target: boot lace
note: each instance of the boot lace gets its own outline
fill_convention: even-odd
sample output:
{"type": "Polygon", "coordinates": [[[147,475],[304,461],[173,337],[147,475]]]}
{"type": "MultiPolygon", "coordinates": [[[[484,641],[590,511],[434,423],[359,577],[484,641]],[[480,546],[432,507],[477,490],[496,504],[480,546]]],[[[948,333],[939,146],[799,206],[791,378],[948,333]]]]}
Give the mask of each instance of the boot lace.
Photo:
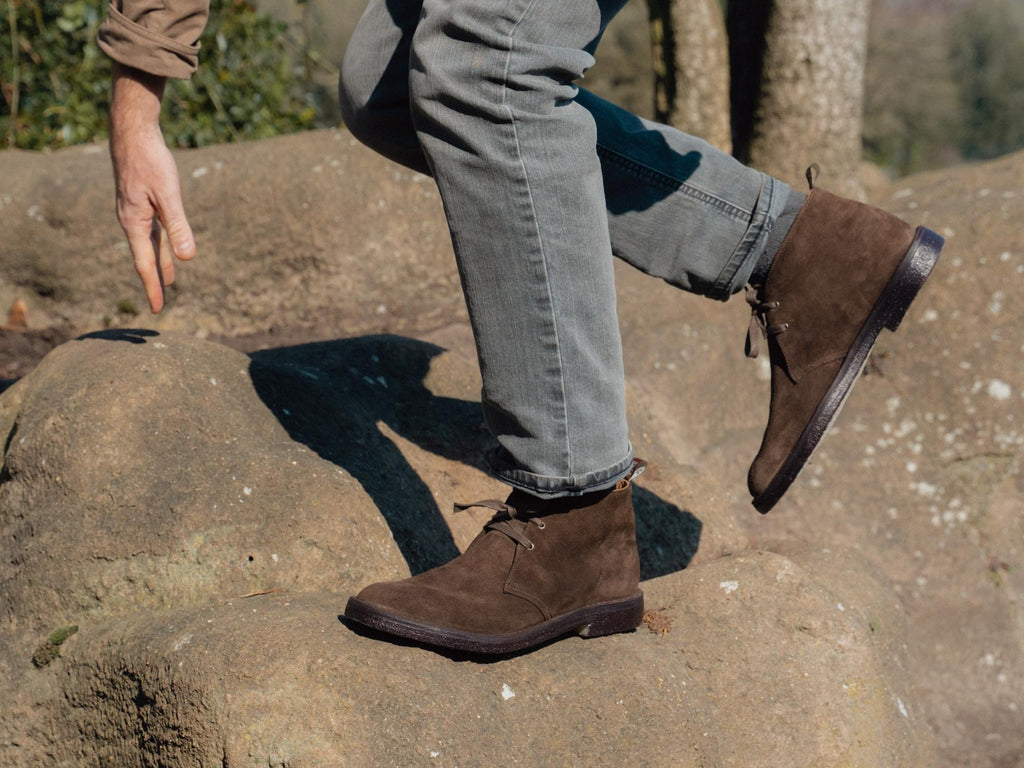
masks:
{"type": "Polygon", "coordinates": [[[546,527],[545,521],[533,517],[520,518],[516,509],[507,503],[494,499],[488,499],[465,504],[459,503],[454,503],[454,509],[456,513],[475,507],[481,507],[491,509],[497,514],[484,526],[484,530],[492,530],[502,533],[528,550],[533,550],[536,546],[526,535],[526,529],[529,524],[535,525],[540,531],[546,527]]]}
{"type": "Polygon", "coordinates": [[[745,353],[748,358],[755,358],[759,355],[758,335],[763,335],[767,339],[769,335],[777,335],[786,331],[789,327],[789,323],[774,323],[770,322],[769,314],[778,309],[780,305],[778,301],[763,301],[761,286],[755,286],[748,284],[745,288],[745,295],[746,301],[751,308],[751,317],[745,345],[745,353]]]}
{"type": "MultiPolygon", "coordinates": [[[[751,308],[752,312],[745,345],[745,353],[748,358],[757,358],[759,353],[759,345],[757,340],[758,329],[767,341],[769,335],[777,335],[786,331],[789,327],[789,323],[770,323],[768,315],[773,311],[778,309],[780,305],[778,301],[764,301],[762,297],[763,287],[746,284],[745,289],[746,301],[751,308]]],[[[820,168],[817,163],[813,163],[806,169],[805,174],[809,190],[813,190],[817,179],[820,173],[820,168]]]]}

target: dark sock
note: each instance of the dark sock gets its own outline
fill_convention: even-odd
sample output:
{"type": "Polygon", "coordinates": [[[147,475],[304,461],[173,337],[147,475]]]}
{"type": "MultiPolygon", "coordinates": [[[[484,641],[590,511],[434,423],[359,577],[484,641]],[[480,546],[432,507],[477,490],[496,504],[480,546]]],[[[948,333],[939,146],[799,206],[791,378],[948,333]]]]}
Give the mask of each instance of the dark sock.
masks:
{"type": "Polygon", "coordinates": [[[808,195],[791,189],[784,209],[777,219],[771,232],[767,243],[748,281],[753,285],[758,286],[764,284],[773,261],[808,195]]]}

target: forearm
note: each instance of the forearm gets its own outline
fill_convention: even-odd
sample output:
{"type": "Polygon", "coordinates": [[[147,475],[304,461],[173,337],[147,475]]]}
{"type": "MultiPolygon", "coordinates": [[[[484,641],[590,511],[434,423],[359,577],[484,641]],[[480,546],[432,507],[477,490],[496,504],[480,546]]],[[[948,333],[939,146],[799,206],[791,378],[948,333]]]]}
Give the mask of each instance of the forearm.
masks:
{"type": "Polygon", "coordinates": [[[167,78],[151,74],[116,63],[113,71],[112,98],[110,112],[110,126],[112,143],[121,139],[130,139],[135,137],[140,131],[158,129],[162,98],[167,78]]]}
{"type": "Polygon", "coordinates": [[[112,84],[112,96],[109,119],[110,123],[110,149],[119,193],[125,178],[124,170],[127,163],[127,157],[137,145],[158,141],[164,143],[159,123],[162,97],[166,82],[165,78],[150,74],[115,63],[112,84]]]}

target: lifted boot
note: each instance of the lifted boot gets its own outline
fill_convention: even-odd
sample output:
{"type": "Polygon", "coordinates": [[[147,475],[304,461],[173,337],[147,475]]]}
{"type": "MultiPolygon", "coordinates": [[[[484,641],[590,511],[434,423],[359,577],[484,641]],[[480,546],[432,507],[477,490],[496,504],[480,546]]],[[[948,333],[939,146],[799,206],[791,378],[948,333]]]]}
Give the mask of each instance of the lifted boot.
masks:
{"type": "Polygon", "coordinates": [[[838,413],[862,369],[882,327],[895,331],[938,259],[944,239],[924,227],[914,228],[882,210],[832,195],[814,187],[776,256],[763,286],[747,286],[747,300],[753,309],[746,354],[757,357],[757,328],[767,337],[771,366],[771,399],[768,422],[759,451],[750,468],[747,482],[756,508],[763,513],[769,511],[794,481],[838,413]]]}

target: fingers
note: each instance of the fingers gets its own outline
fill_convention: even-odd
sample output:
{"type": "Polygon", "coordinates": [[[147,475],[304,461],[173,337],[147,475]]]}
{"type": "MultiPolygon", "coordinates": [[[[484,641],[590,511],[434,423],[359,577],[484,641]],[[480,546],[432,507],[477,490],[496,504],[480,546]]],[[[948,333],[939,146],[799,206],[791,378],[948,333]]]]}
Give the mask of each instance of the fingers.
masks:
{"type": "MultiPolygon", "coordinates": [[[[181,260],[191,260],[195,255],[195,244],[192,231],[185,215],[179,187],[176,183],[170,190],[168,194],[159,196],[157,200],[158,213],[160,220],[164,227],[174,255],[181,260]]],[[[173,277],[165,283],[169,284],[173,281],[173,277]]],[[[174,274],[172,265],[170,274],[174,274]]]]}
{"type": "Polygon", "coordinates": [[[183,220],[183,228],[178,230],[178,248],[174,247],[173,242],[161,226],[162,217],[157,210],[153,212],[158,215],[151,215],[148,222],[144,221],[126,222],[122,225],[127,237],[134,263],[135,269],[142,283],[152,312],[157,313],[161,311],[165,298],[165,287],[172,284],[175,278],[174,258],[191,259],[195,254],[195,246],[191,230],[187,222],[183,220]],[[185,233],[183,240],[181,232],[185,233]]]}
{"type": "MultiPolygon", "coordinates": [[[[153,220],[148,223],[142,221],[122,223],[132,255],[135,269],[142,283],[152,312],[157,313],[162,309],[164,301],[164,290],[159,271],[156,254],[159,241],[154,242],[153,227],[159,225],[153,220]]],[[[157,228],[157,239],[160,232],[157,228]]]]}
{"type": "Polygon", "coordinates": [[[136,271],[142,282],[152,313],[160,313],[165,301],[165,287],[173,283],[175,276],[174,257],[190,261],[196,252],[193,233],[185,215],[176,173],[172,167],[163,179],[162,189],[139,187],[119,191],[118,216],[128,240],[136,271]]]}
{"type": "Polygon", "coordinates": [[[171,245],[168,239],[163,233],[159,227],[155,227],[154,232],[154,238],[156,243],[157,263],[158,271],[161,283],[165,287],[171,285],[174,281],[175,274],[174,261],[174,256],[171,245]]]}
{"type": "Polygon", "coordinates": [[[114,161],[118,217],[127,237],[136,269],[144,288],[151,310],[156,314],[164,307],[165,287],[175,280],[174,257],[190,261],[195,255],[196,249],[193,232],[185,215],[176,165],[158,129],[151,126],[148,130],[111,132],[111,154],[114,161]]]}

